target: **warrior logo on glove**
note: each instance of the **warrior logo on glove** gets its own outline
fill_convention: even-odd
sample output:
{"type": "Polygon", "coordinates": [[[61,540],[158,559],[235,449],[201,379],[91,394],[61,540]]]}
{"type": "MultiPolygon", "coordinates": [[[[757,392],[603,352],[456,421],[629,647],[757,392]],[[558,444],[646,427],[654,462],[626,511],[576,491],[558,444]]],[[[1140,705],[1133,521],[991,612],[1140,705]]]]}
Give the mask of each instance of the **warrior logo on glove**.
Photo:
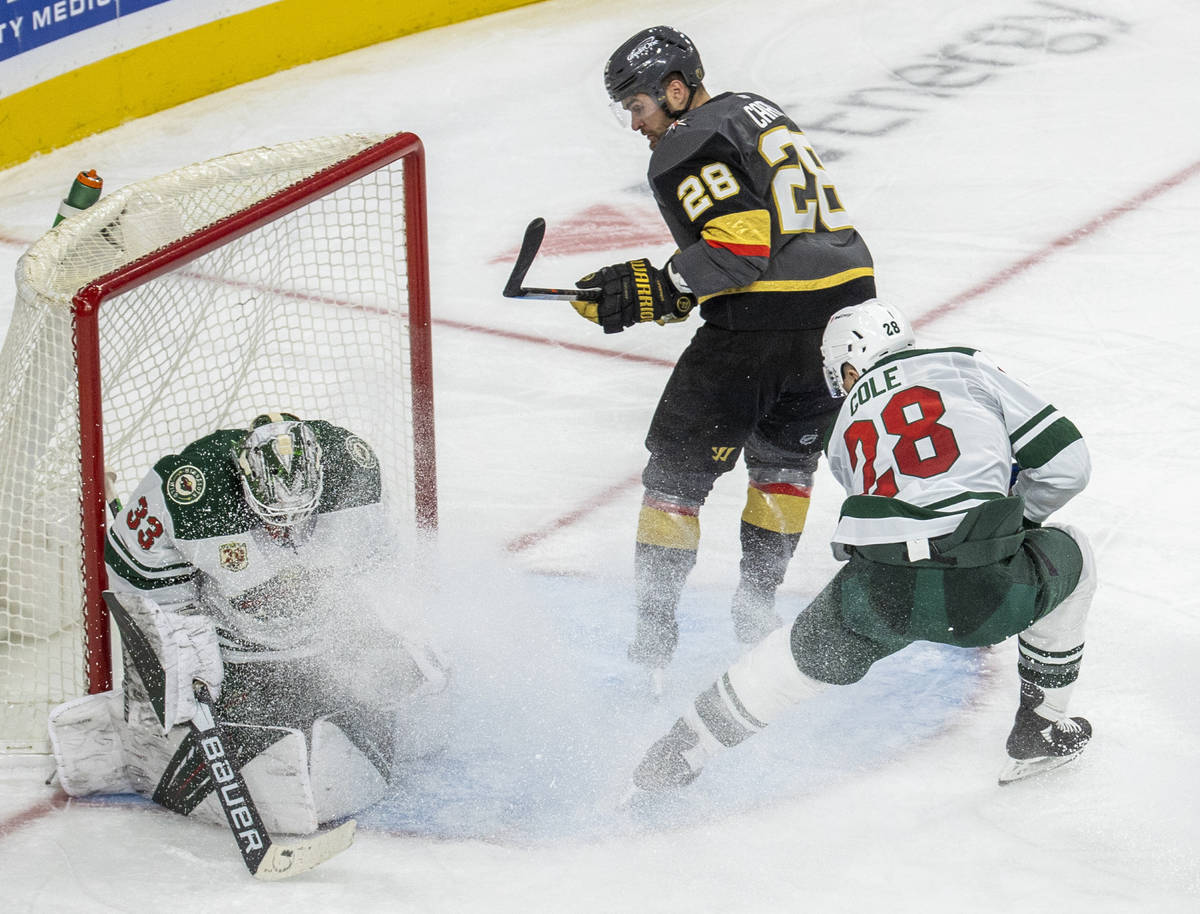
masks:
{"type": "Polygon", "coordinates": [[[602,297],[599,301],[573,301],[572,305],[580,315],[593,322],[600,324],[606,333],[616,333],[635,323],[653,321],[667,323],[685,319],[696,303],[695,297],[688,292],[678,289],[672,281],[666,269],[660,270],[650,265],[645,258],[605,267],[578,280],[575,285],[581,289],[599,289],[602,297]]]}

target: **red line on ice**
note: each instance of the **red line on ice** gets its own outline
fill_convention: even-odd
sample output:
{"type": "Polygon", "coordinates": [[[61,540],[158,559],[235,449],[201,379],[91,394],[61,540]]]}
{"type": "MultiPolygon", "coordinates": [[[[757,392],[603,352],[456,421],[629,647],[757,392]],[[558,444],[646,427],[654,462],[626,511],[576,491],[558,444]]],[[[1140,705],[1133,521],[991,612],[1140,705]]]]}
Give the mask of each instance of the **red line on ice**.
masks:
{"type": "Polygon", "coordinates": [[[40,801],[26,809],[0,820],[0,839],[5,838],[25,825],[37,820],[54,810],[62,808],[68,804],[70,797],[59,788],[48,799],[40,801]]]}
{"type": "Polygon", "coordinates": [[[434,318],[432,322],[436,325],[546,346],[614,359],[630,361],[662,367],[673,367],[675,361],[658,357],[629,353],[557,340],[550,338],[441,318],[434,318]]]}
{"type": "Polygon", "coordinates": [[[975,285],[941,303],[912,321],[914,327],[925,326],[956,310],[962,305],[991,291],[1046,260],[1052,255],[1077,244],[1122,216],[1138,209],[1151,200],[1182,184],[1200,172],[1200,160],[1116,205],[1074,230],[1058,237],[1039,250],[1015,262],[975,285]]]}
{"type": "Polygon", "coordinates": [[[607,488],[574,510],[565,514],[534,531],[522,535],[507,543],[505,549],[510,552],[520,552],[542,541],[559,530],[572,524],[596,510],[608,504],[626,492],[639,486],[641,482],[641,473],[639,472],[607,488]]]}

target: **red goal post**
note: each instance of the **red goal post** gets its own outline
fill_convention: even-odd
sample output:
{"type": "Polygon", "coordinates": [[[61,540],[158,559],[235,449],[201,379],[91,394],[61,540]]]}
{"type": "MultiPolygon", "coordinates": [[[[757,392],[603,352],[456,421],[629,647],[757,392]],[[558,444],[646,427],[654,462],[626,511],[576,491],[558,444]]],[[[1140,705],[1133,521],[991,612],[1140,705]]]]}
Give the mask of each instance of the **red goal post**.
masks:
{"type": "Polygon", "coordinates": [[[396,518],[427,531],[437,524],[424,151],[415,134],[359,135],[322,138],[235,153],[120,189],[48,233],[21,258],[14,318],[0,356],[0,381],[9,399],[0,410],[0,535],[6,536],[8,557],[0,567],[0,751],[44,751],[45,715],[54,704],[81,693],[111,689],[113,674],[108,617],[101,598],[106,582],[103,554],[111,498],[129,492],[158,458],[217,428],[244,426],[258,411],[284,410],[345,425],[374,445],[383,469],[385,499],[396,518]]]}

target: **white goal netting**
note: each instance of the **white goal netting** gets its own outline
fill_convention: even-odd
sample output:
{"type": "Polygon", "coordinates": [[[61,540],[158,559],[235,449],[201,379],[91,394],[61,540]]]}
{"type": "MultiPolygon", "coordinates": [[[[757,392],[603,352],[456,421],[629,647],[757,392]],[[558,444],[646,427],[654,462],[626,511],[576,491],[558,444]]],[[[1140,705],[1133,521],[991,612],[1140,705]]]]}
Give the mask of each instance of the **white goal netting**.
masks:
{"type": "Polygon", "coordinates": [[[96,644],[85,643],[85,615],[96,612],[85,592],[85,551],[81,536],[81,470],[97,447],[80,427],[80,377],[86,402],[98,358],[102,449],[111,495],[126,496],[158,458],[217,428],[240,427],[265,410],[284,410],[345,425],[369,441],[381,456],[386,500],[398,517],[428,514],[433,485],[419,465],[432,451],[427,375],[414,383],[412,365],[428,375],[428,315],[410,307],[427,270],[409,268],[411,219],[412,174],[410,153],[396,154],[398,138],[356,135],[318,139],[233,154],[117,190],[46,234],[19,261],[13,318],[0,357],[0,525],[0,751],[45,751],[45,719],[50,706],[87,690],[108,667],[96,644]],[[80,291],[104,276],[139,273],[148,280],[109,284],[120,291],[76,319],[80,291]],[[211,250],[192,259],[197,236],[212,238],[211,250]],[[94,334],[80,332],[83,320],[94,320],[94,334]],[[98,335],[98,353],[90,353],[89,335],[98,335]]]}

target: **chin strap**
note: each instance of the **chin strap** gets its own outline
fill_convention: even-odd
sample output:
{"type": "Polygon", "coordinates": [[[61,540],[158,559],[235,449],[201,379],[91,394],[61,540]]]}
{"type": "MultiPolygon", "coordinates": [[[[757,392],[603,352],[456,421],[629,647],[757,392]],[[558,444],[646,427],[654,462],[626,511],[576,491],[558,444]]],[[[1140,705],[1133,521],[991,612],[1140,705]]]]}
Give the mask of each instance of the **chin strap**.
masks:
{"type": "Polygon", "coordinates": [[[672,111],[665,101],[659,105],[662,109],[672,120],[676,120],[689,111],[698,87],[690,87],[689,94],[687,101],[682,109],[678,111],[672,111]]]}

